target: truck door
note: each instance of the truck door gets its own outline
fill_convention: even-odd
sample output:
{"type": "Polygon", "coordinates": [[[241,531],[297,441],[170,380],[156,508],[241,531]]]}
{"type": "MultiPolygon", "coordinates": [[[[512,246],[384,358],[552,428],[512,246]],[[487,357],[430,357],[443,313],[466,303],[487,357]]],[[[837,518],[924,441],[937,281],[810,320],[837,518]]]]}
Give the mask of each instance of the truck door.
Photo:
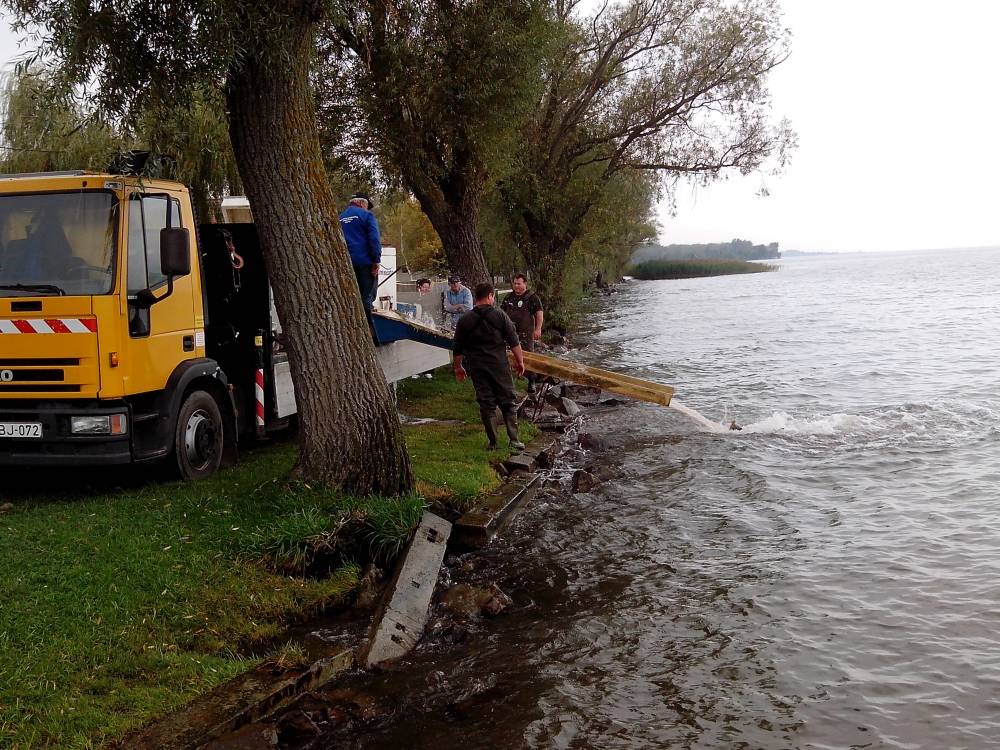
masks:
{"type": "Polygon", "coordinates": [[[159,298],[165,294],[167,280],[160,267],[160,232],[162,228],[184,226],[180,200],[175,196],[165,193],[145,193],[133,192],[128,199],[127,240],[127,272],[129,350],[130,354],[125,371],[125,389],[127,393],[137,394],[162,389],[171,373],[180,362],[197,356],[194,314],[192,276],[175,279],[172,295],[148,308],[140,308],[134,304],[139,291],[148,288],[159,298]]]}

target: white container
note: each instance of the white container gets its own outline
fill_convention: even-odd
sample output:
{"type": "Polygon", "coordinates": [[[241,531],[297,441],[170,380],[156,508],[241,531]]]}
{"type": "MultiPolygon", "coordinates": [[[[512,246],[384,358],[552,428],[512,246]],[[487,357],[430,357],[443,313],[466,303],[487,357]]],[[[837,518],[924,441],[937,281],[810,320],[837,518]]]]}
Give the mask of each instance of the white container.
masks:
{"type": "Polygon", "coordinates": [[[379,274],[379,286],[376,292],[376,299],[375,304],[376,308],[385,310],[394,309],[397,299],[397,276],[395,272],[397,267],[396,248],[391,246],[383,246],[379,274]]]}

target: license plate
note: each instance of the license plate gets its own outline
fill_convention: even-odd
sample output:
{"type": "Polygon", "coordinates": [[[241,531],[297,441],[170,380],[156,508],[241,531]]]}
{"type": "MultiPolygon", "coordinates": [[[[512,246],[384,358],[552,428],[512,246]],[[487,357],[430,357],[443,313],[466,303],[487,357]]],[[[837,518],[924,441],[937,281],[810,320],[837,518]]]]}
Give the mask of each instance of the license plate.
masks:
{"type": "Polygon", "coordinates": [[[43,438],[42,423],[36,422],[29,423],[15,422],[0,422],[0,438],[43,438]]]}

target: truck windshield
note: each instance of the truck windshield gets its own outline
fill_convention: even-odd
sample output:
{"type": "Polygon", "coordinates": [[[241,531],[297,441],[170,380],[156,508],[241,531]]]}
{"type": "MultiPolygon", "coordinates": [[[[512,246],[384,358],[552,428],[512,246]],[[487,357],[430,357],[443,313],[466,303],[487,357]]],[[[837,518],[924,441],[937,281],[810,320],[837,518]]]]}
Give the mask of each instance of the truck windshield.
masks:
{"type": "Polygon", "coordinates": [[[115,252],[118,222],[118,200],[114,193],[103,191],[73,191],[73,192],[0,195],[0,296],[25,296],[41,294],[92,295],[109,294],[113,288],[115,252]]]}

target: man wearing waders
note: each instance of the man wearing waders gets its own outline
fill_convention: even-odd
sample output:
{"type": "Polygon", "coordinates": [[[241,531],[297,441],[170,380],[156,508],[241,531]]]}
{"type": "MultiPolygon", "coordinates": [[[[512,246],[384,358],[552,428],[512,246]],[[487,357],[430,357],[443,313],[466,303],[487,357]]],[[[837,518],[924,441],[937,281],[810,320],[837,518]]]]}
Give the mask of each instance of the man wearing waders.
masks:
{"type": "Polygon", "coordinates": [[[507,346],[514,356],[518,376],[524,376],[523,354],[518,335],[513,323],[507,315],[494,307],[495,289],[490,283],[482,283],[475,287],[475,306],[457,322],[454,338],[454,368],[456,379],[463,382],[467,374],[471,377],[480,409],[481,418],[489,441],[488,449],[496,448],[495,414],[498,406],[502,414],[511,448],[521,451],[525,446],[519,441],[516,413],[516,395],[507,356],[507,346]]]}

